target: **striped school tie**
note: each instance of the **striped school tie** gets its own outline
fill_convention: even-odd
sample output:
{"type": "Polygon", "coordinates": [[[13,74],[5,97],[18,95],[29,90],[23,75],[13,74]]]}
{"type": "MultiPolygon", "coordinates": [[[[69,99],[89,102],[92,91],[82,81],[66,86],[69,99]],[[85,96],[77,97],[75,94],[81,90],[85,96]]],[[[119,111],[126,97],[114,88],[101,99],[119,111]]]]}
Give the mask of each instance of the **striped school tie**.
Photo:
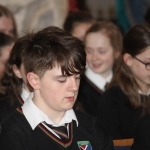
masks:
{"type": "Polygon", "coordinates": [[[61,139],[62,140],[68,139],[67,126],[67,124],[66,124],[63,126],[56,127],[46,123],[46,125],[52,129],[58,136],[59,134],[59,136],[61,139]]]}

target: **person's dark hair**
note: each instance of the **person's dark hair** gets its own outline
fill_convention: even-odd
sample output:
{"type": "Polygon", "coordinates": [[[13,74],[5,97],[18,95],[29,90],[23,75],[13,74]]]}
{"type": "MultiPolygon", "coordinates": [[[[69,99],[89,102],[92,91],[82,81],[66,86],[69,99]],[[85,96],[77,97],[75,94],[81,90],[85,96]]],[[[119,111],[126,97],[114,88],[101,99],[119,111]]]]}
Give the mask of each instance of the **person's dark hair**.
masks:
{"type": "Polygon", "coordinates": [[[74,12],[69,12],[67,17],[66,17],[65,21],[63,25],[63,29],[68,32],[71,33],[72,33],[72,32],[76,25],[80,24],[81,23],[93,23],[95,19],[94,18],[89,12],[85,11],[76,11],[74,12]]]}
{"type": "Polygon", "coordinates": [[[28,37],[27,36],[21,37],[23,38],[18,39],[14,45],[10,54],[10,56],[6,65],[6,70],[4,75],[2,79],[1,78],[0,87],[0,94],[2,98],[7,97],[9,97],[12,105],[17,96],[21,93],[23,80],[17,77],[14,72],[13,69],[13,65],[16,65],[19,69],[21,66],[23,57],[22,53],[23,51],[26,47],[26,42],[28,37]]]}
{"type": "Polygon", "coordinates": [[[0,32],[0,57],[2,52],[2,51],[4,47],[11,45],[15,42],[14,39],[9,36],[5,34],[0,32]]]}
{"type": "MultiPolygon", "coordinates": [[[[123,60],[123,55],[121,60],[119,68],[116,73],[115,73],[113,78],[112,81],[109,86],[111,86],[115,84],[119,85],[123,91],[127,96],[129,99],[129,103],[132,108],[136,108],[146,105],[141,101],[140,96],[138,91],[139,87],[139,86],[136,81],[134,76],[129,68],[125,63],[123,60]]],[[[123,50],[122,55],[126,53],[130,54],[133,58],[134,57],[139,54],[146,50],[147,47],[150,47],[150,26],[145,24],[141,24],[143,25],[136,25],[129,30],[125,35],[123,41],[123,50]]]]}
{"type": "Polygon", "coordinates": [[[62,75],[67,76],[69,76],[73,74],[80,74],[84,71],[86,63],[86,55],[84,50],[84,46],[82,42],[68,33],[56,27],[51,26],[51,27],[46,28],[41,31],[37,32],[32,38],[26,46],[26,50],[25,48],[23,55],[24,55],[24,60],[23,60],[27,73],[32,72],[36,73],[39,77],[42,77],[47,70],[52,69],[56,65],[60,66],[62,71],[62,75]]]}
{"type": "Polygon", "coordinates": [[[150,7],[147,8],[149,9],[147,9],[145,14],[144,17],[144,18],[147,24],[148,23],[150,26],[150,7]]]}
{"type": "Polygon", "coordinates": [[[0,5],[0,18],[4,16],[6,16],[8,18],[12,19],[14,30],[13,31],[14,39],[17,40],[18,39],[18,35],[16,22],[13,14],[8,8],[2,5],[0,5]]]}
{"type": "MultiPolygon", "coordinates": [[[[85,43],[86,41],[86,36],[91,33],[96,33],[94,32],[99,33],[97,32],[102,33],[108,37],[113,48],[114,52],[117,52],[121,54],[122,50],[123,37],[121,32],[117,25],[116,25],[111,21],[106,20],[102,20],[102,21],[95,22],[88,30],[86,33],[84,40],[85,43]]],[[[115,63],[113,68],[114,72],[117,68],[117,65],[120,57],[118,57],[115,61],[115,63]]]]}

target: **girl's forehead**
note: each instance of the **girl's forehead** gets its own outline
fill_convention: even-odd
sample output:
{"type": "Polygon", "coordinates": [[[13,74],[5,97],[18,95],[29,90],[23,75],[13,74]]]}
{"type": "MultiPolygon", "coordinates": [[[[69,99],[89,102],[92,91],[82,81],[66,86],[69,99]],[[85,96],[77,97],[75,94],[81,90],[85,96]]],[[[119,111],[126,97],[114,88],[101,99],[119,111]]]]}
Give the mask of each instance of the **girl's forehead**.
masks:
{"type": "Polygon", "coordinates": [[[144,49],[143,53],[150,53],[150,46],[148,46],[148,47],[144,49]]]}
{"type": "Polygon", "coordinates": [[[136,55],[141,56],[148,58],[150,58],[150,46],[145,49],[139,54],[136,55]]]}

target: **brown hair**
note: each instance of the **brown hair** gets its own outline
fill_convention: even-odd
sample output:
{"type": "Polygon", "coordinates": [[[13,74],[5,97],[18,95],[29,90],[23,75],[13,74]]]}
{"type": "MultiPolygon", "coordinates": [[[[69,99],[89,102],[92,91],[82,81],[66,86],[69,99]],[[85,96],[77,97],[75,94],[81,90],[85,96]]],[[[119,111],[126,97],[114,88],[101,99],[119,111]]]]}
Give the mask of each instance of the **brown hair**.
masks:
{"type": "MultiPolygon", "coordinates": [[[[142,103],[142,102],[138,91],[139,87],[132,72],[123,60],[123,55],[121,61],[119,64],[119,68],[114,75],[113,79],[109,86],[115,85],[119,85],[123,91],[127,96],[129,100],[129,103],[132,108],[137,108],[145,103],[142,103]]],[[[146,48],[150,46],[150,26],[146,25],[142,24],[144,25],[136,25],[133,27],[125,34],[123,42],[123,50],[122,55],[126,53],[130,54],[133,57],[143,52],[146,48]]]]}
{"type": "Polygon", "coordinates": [[[33,72],[42,77],[45,72],[49,69],[52,69],[56,64],[60,65],[62,72],[63,76],[69,76],[73,74],[81,74],[83,71],[85,67],[86,63],[86,55],[84,50],[84,46],[82,42],[68,33],[56,27],[51,26],[51,27],[46,28],[41,31],[37,32],[32,38],[25,49],[23,54],[24,56],[24,61],[25,67],[27,72],[33,72]]]}
{"type": "Polygon", "coordinates": [[[19,68],[20,68],[22,63],[23,57],[22,53],[26,46],[26,41],[28,40],[28,36],[24,36],[16,41],[14,45],[10,54],[10,56],[6,65],[6,70],[4,75],[2,79],[1,78],[0,87],[0,94],[2,98],[9,97],[11,105],[12,104],[13,104],[16,99],[17,96],[21,93],[23,80],[17,77],[14,72],[13,69],[13,65],[15,65],[19,68]]]}
{"type": "MultiPolygon", "coordinates": [[[[122,34],[118,26],[113,23],[113,22],[107,20],[103,20],[98,22],[97,22],[92,25],[87,32],[85,36],[85,40],[86,40],[86,36],[91,33],[100,32],[106,35],[110,40],[110,42],[112,46],[114,51],[116,52],[120,52],[121,55],[122,47],[122,43],[123,39],[122,34]]],[[[115,61],[114,68],[113,66],[114,70],[113,68],[114,72],[117,68],[117,65],[120,58],[119,56],[115,61]]]]}
{"type": "Polygon", "coordinates": [[[92,23],[96,20],[94,18],[89,12],[85,11],[78,11],[74,12],[69,12],[67,17],[66,18],[63,26],[64,30],[70,33],[72,33],[74,29],[76,26],[77,25],[81,23],[88,23],[86,24],[91,23],[92,23]]]}
{"type": "Polygon", "coordinates": [[[0,55],[1,57],[2,49],[6,46],[12,45],[15,41],[13,40],[14,39],[9,36],[5,34],[0,32],[0,55]]]}

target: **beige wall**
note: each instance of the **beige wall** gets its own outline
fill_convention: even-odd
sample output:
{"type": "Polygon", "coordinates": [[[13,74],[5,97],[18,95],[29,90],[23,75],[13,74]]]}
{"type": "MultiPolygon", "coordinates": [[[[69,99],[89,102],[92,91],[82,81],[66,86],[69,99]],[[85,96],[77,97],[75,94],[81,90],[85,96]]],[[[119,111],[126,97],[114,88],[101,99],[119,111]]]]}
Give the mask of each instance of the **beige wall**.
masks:
{"type": "Polygon", "coordinates": [[[68,0],[0,0],[0,4],[1,4],[7,7],[13,12],[17,23],[19,34],[21,36],[25,34],[26,32],[30,31],[35,30],[35,31],[48,26],[53,25],[62,28],[63,23],[68,11],[68,0]]]}

